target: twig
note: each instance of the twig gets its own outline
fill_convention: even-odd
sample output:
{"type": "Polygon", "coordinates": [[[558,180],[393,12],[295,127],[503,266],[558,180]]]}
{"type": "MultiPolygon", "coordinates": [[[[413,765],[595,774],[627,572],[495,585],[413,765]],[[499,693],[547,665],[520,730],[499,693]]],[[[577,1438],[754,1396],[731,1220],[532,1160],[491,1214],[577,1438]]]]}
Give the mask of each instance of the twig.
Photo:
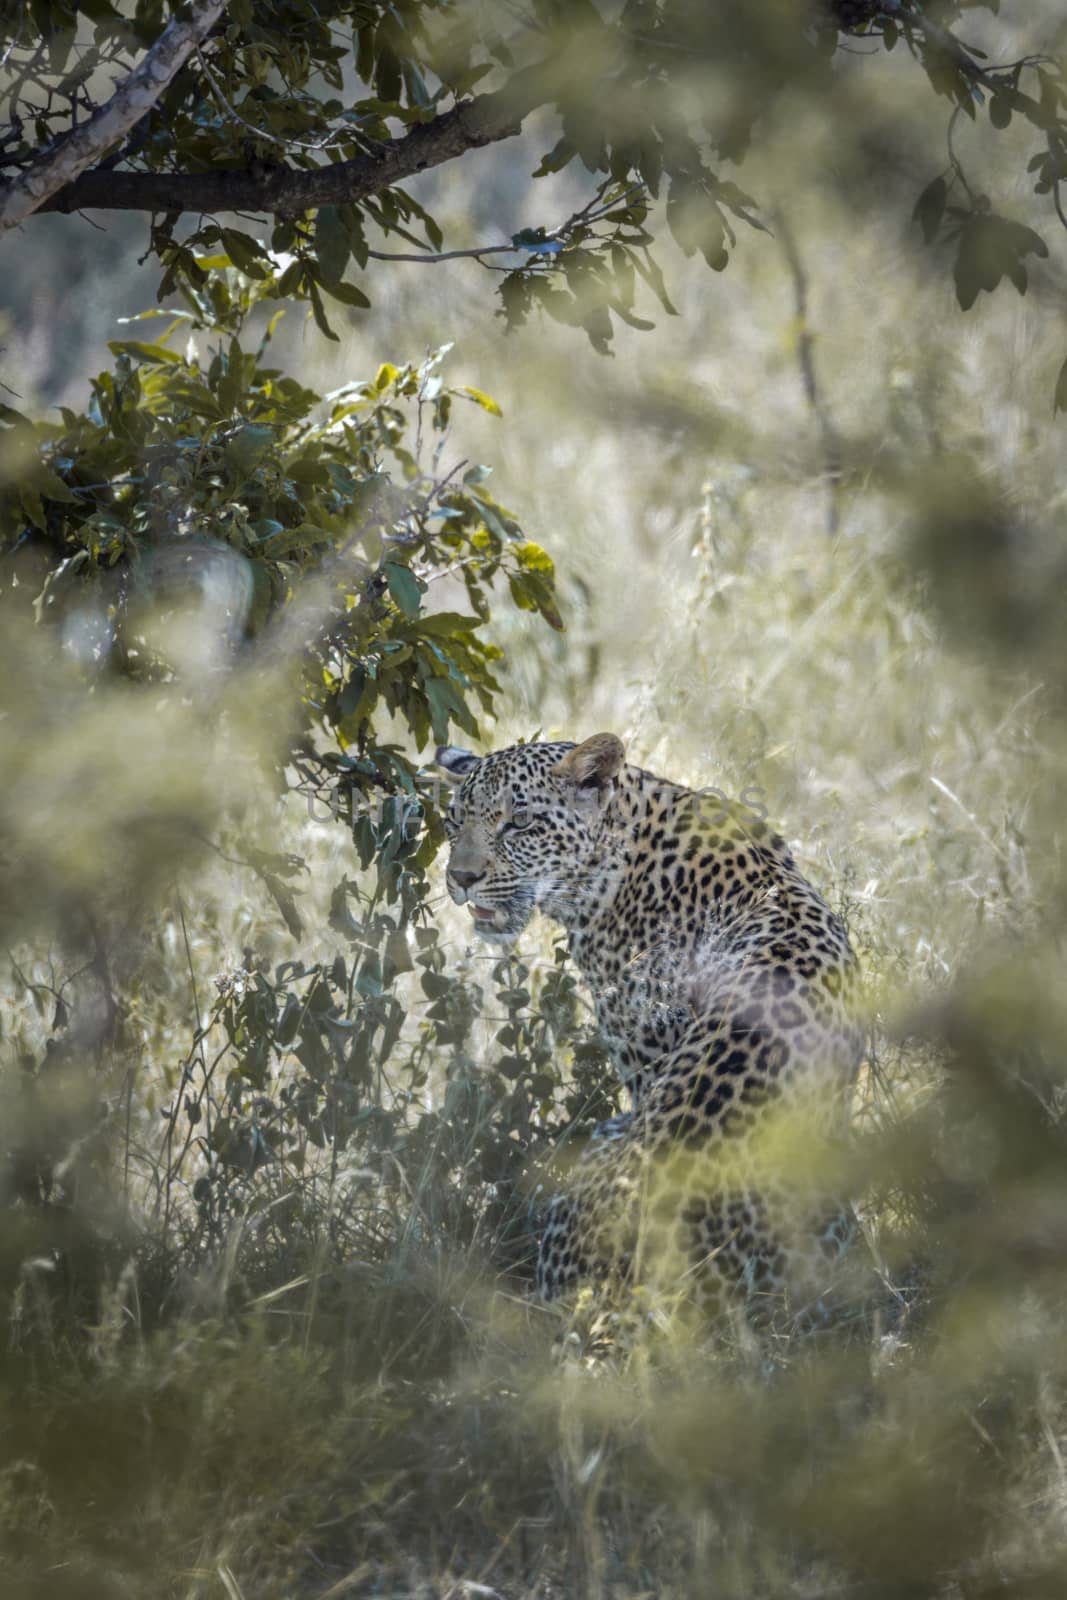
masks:
{"type": "Polygon", "coordinates": [[[182,931],[196,1019],[196,1032],[200,1031],[203,1025],[196,981],[180,890],[175,889],[180,922],[182,931]]]}
{"type": "Polygon", "coordinates": [[[969,200],[973,206],[976,197],[968,181],[960,160],[955,150],[954,137],[955,131],[961,112],[961,106],[956,106],[950,116],[946,131],[946,141],[949,159],[954,175],[958,178],[969,200]]]}
{"type": "Polygon", "coordinates": [[[316,141],[306,141],[274,135],[267,130],[249,122],[242,116],[228,99],[204,55],[198,46],[196,50],[197,59],[220,107],[236,124],[251,134],[258,141],[267,143],[283,149],[296,149],[314,152],[320,152],[334,147],[345,139],[344,131],[335,130],[316,141]]]}
{"type": "Polygon", "coordinates": [[[808,319],[808,290],[807,279],[791,227],[784,213],[779,208],[775,214],[777,230],[793,283],[796,312],[797,336],[797,358],[806,399],[815,419],[819,436],[823,478],[827,487],[827,532],[832,537],[837,534],[840,518],[841,467],[840,443],[819,386],[814,357],[814,340],[808,319]]]}
{"type": "Polygon", "coordinates": [[[544,252],[539,246],[547,247],[566,240],[579,226],[591,226],[612,211],[644,193],[644,184],[638,184],[615,199],[598,205],[595,199],[576,212],[557,228],[544,234],[543,240],[527,244],[517,244],[513,241],[433,253],[396,253],[368,250],[368,257],[380,260],[433,264],[458,258],[479,258],[488,254],[513,253],[534,257],[544,252]]]}
{"type": "Polygon", "coordinates": [[[389,261],[434,264],[444,261],[462,258],[476,258],[486,255],[506,252],[521,253],[524,247],[509,243],[457,249],[434,253],[391,253],[368,249],[367,254],[370,258],[389,261]]]}

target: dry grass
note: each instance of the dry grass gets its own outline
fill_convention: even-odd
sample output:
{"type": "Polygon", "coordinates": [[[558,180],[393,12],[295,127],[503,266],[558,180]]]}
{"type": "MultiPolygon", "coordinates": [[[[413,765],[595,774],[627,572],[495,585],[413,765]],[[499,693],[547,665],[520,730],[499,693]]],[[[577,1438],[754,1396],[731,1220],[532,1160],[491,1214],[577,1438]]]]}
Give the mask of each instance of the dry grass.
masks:
{"type": "MultiPolygon", "coordinates": [[[[811,873],[846,915],[864,962],[874,1044],[859,1119],[868,1218],[896,1280],[912,1286],[917,1310],[853,1337],[765,1352],[690,1337],[654,1314],[626,1359],[588,1311],[574,1338],[512,1276],[506,1228],[414,1146],[371,1184],[355,1156],[336,1173],[312,1163],[293,1200],[261,1175],[255,1205],[218,1248],[160,1229],[161,1120],[216,977],[250,949],[265,962],[333,960],[329,891],[354,866],[345,832],[264,801],[251,766],[242,830],[309,861],[297,944],[254,879],[214,858],[162,868],[148,915],[104,897],[129,1007],[121,1057],[94,1090],[120,1112],[81,1164],[78,1203],[62,1215],[9,1211],[1,1255],[12,1311],[1,1369],[0,1516],[5,1594],[92,1597],[563,1596],[967,1596],[1061,1594],[1065,1541],[1063,1070],[1062,659],[1056,618],[1065,471],[1048,397],[1062,351],[1048,343],[1047,301],[1062,293],[1062,269],[1050,265],[1027,301],[1006,289],[965,321],[907,232],[905,195],[928,171],[940,112],[915,102],[901,63],[877,90],[861,61],[853,67],[871,138],[899,128],[884,205],[874,205],[810,108],[787,108],[745,182],[784,207],[806,286],[821,405],[839,440],[844,473],[831,535],[824,432],[800,382],[795,271],[779,238],[747,238],[722,279],[663,252],[680,316],[647,336],[622,329],[610,363],[552,326],[503,339],[489,324],[480,269],[399,269],[337,355],[293,328],[286,360],[323,387],[453,338],[455,371],[499,398],[507,421],[464,415],[455,452],[495,464],[500,495],[557,559],[569,625],[561,640],[502,602],[493,629],[508,655],[500,720],[487,739],[616,730],[640,762],[694,783],[759,787],[811,873]],[[943,517],[937,469],[950,457],[1001,506],[1003,540],[993,548],[943,517]]],[[[69,966],[62,938],[45,942],[28,905],[3,914],[16,944],[0,1005],[5,1100],[16,1094],[20,1056],[44,1050],[69,966]]],[[[530,189],[517,155],[494,189],[446,172],[437,179],[444,214],[476,236],[565,211],[571,175],[530,189]]],[[[194,804],[212,808],[219,768],[193,715],[170,754],[194,804]]],[[[404,1113],[445,1112],[457,1062],[439,1050],[404,1113]]],[[[489,990],[488,963],[441,898],[453,966],[489,990]]],[[[74,723],[40,719],[35,759],[47,771],[74,723]]],[[[51,348],[28,363],[43,403],[62,393],[51,348]]],[[[478,1022],[465,1070],[492,1065],[494,1017],[478,1022]]],[[[136,797],[119,776],[98,820],[104,835],[136,797]]],[[[534,931],[523,950],[539,978],[552,964],[547,938],[534,931]]],[[[55,316],[56,347],[87,314],[70,301],[55,316]]],[[[85,1128],[84,1079],[71,1072],[70,1126],[85,1128]]],[[[116,311],[149,300],[130,272],[116,311]]],[[[409,1038],[418,1041],[422,999],[413,990],[409,1038]]],[[[97,887],[91,855],[70,866],[97,887]]],[[[61,814],[76,832],[78,794],[61,814]]]]}

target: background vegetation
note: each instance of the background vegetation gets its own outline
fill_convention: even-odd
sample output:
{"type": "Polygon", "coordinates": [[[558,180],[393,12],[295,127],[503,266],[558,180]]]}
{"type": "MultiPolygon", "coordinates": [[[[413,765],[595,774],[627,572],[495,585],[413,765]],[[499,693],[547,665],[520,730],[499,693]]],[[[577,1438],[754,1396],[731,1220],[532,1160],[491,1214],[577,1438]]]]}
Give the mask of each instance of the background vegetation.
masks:
{"type": "MultiPolygon", "coordinates": [[[[760,10],[750,32],[731,8],[616,7],[642,28],[705,22],[670,87],[680,109],[736,114],[701,134],[700,158],[743,211],[715,246],[710,181],[672,217],[671,178],[611,158],[620,130],[600,99],[554,82],[519,136],[414,178],[403,210],[362,215],[365,246],[414,255],[521,239],[510,255],[427,263],[360,261],[354,221],[313,211],[277,239],[274,218],[129,216],[35,216],[5,238],[0,876],[3,1165],[0,1541],[4,1593],[29,1596],[628,1595],[1059,1596],[1065,1555],[1063,863],[1062,426],[1053,409],[1063,359],[1059,7],[760,10]],[[476,942],[443,893],[431,744],[444,735],[477,747],[616,730],[639,762],[696,784],[759,785],[811,874],[846,916],[863,960],[872,1040],[857,1100],[857,1185],[891,1293],[852,1330],[816,1345],[690,1344],[657,1306],[629,1356],[590,1304],[571,1321],[527,1299],[530,1244],[555,1147],[612,1108],[614,1089],[586,999],[545,927],[506,960],[476,942]],[[980,73],[1025,61],[1013,87],[937,75],[951,27],[980,73]],[[547,240],[563,223],[621,196],[631,215],[547,240]],[[530,182],[569,124],[583,154],[530,182]],[[635,232],[632,302],[617,232],[635,232]]],[[[195,61],[165,110],[178,145],[135,145],[122,164],[149,173],[251,168],[248,94],[267,134],[311,142],[354,127],[344,159],[441,116],[432,66],[412,41],[408,72],[384,8],[361,6],[329,33],[298,5],[239,9],[204,49],[222,96],[195,61]],[[336,43],[338,86],[313,54],[336,43]],[[352,61],[354,23],[379,53],[352,61]]],[[[154,9],[14,7],[4,113],[87,58],[88,23],[98,30],[93,94],[159,35],[154,9]]],[[[486,94],[551,46],[566,7],[471,8],[466,61],[497,61],[486,94]]],[[[11,175],[68,125],[71,86],[5,145],[11,175]]],[[[456,23],[454,8],[396,6],[395,22],[456,23]]],[[[634,109],[635,138],[665,113],[634,109]]]]}

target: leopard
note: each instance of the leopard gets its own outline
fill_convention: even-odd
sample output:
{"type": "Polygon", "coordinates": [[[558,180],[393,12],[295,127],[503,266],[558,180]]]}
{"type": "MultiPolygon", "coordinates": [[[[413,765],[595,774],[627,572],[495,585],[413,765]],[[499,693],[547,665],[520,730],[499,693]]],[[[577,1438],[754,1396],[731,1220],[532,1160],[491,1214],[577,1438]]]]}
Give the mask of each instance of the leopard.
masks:
{"type": "Polygon", "coordinates": [[[866,1041],[857,1005],[859,968],[845,925],[803,873],[761,804],[729,799],[719,789],[693,789],[629,763],[619,737],[601,732],[579,742],[534,739],[480,756],[452,745],[437,748],[436,765],[453,788],[444,823],[450,843],[445,882],[453,902],[468,909],[476,933],[495,946],[511,946],[536,912],[561,925],[630,1109],[595,1126],[547,1209],[537,1249],[536,1292],[544,1302],[563,1299],[588,1284],[673,1293],[707,1320],[738,1313],[756,1327],[816,1325],[831,1314],[837,1277],[857,1235],[857,1215],[845,1176],[850,1104],[866,1041]]]}

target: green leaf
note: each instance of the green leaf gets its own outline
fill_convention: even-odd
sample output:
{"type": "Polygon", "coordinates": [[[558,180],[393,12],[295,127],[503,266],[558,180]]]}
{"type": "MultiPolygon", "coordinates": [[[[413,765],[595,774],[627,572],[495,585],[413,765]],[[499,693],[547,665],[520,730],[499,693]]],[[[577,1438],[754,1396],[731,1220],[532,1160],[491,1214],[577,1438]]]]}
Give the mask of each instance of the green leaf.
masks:
{"type": "Polygon", "coordinates": [[[324,287],[339,283],[347,266],[350,255],[349,231],[336,206],[330,205],[321,207],[317,216],[315,232],[315,250],[324,287]]]}
{"type": "Polygon", "coordinates": [[[1061,411],[1067,412],[1067,360],[1065,360],[1059,371],[1055,390],[1053,412],[1054,416],[1061,411]]]}
{"type": "Polygon", "coordinates": [[[47,523],[43,503],[39,494],[30,486],[25,484],[20,487],[19,498],[23,510],[32,525],[43,532],[47,529],[47,523]]]}
{"type": "Polygon", "coordinates": [[[658,198],[660,179],[662,175],[663,146],[661,141],[650,128],[642,140],[640,148],[640,153],[637,165],[642,179],[653,198],[658,198]]]}
{"type": "MultiPolygon", "coordinates": [[[[481,625],[479,617],[452,612],[436,612],[419,618],[418,633],[435,637],[446,637],[473,632],[481,625]]],[[[407,636],[415,637],[414,630],[407,636]]]]}
{"type": "Polygon", "coordinates": [[[451,682],[444,678],[427,678],[422,685],[430,709],[432,730],[435,739],[442,744],[447,741],[450,720],[454,720],[467,731],[476,733],[476,727],[469,711],[451,682]]]}
{"type": "Polygon", "coordinates": [[[236,230],[223,227],[220,231],[221,240],[233,264],[248,276],[261,281],[267,276],[270,260],[265,249],[259,242],[248,235],[236,230]]]}
{"type": "Polygon", "coordinates": [[[248,471],[271,447],[274,440],[274,431],[271,427],[251,424],[245,424],[238,428],[227,442],[225,454],[230,465],[239,471],[248,471]]]}
{"type": "Polygon", "coordinates": [[[946,205],[948,193],[948,187],[944,178],[939,175],[929,183],[919,196],[913,211],[913,220],[918,223],[922,230],[925,243],[930,244],[936,236],[946,205]]]}
{"type": "Polygon", "coordinates": [[[487,529],[499,540],[503,542],[509,540],[509,530],[501,519],[497,509],[489,497],[480,495],[475,490],[472,496],[477,502],[479,513],[487,529]]]}
{"type": "Polygon", "coordinates": [[[394,930],[388,934],[385,950],[385,960],[393,975],[414,970],[414,964],[411,957],[407,936],[403,930],[394,930]]]}
{"type": "Polygon", "coordinates": [[[341,281],[331,283],[324,281],[323,286],[327,294],[341,303],[361,309],[367,309],[371,307],[371,302],[364,292],[354,285],[341,281]]]}
{"type": "Polygon", "coordinates": [[[662,272],[647,250],[643,258],[635,252],[631,252],[633,263],[638,273],[652,290],[668,315],[676,316],[680,315],[668,296],[662,272]]]}
{"type": "Polygon", "coordinates": [[[327,318],[318,286],[312,278],[306,277],[307,291],[314,319],[321,332],[329,339],[334,342],[339,342],[339,338],[330,325],[327,318]]]}
{"type": "Polygon", "coordinates": [[[554,563],[542,547],[530,540],[516,547],[521,570],[509,576],[509,587],[514,601],[521,609],[538,611],[553,628],[562,631],[564,626],[557,607],[554,585],[555,575],[554,563]]]}
{"type": "Polygon", "coordinates": [[[326,530],[312,524],[302,524],[298,527],[274,534],[263,540],[256,548],[256,553],[271,560],[279,560],[296,553],[308,552],[317,545],[330,542],[331,534],[326,530]]]}
{"type": "Polygon", "coordinates": [[[457,99],[461,96],[467,94],[481,78],[493,70],[492,63],[483,62],[476,65],[467,67],[455,76],[449,75],[448,82],[457,99]]]}
{"type": "Polygon", "coordinates": [[[293,260],[285,269],[276,284],[273,293],[276,298],[285,299],[295,294],[303,278],[304,270],[302,261],[293,260]]]}
{"type": "Polygon", "coordinates": [[[624,321],[629,325],[643,331],[649,331],[654,330],[656,324],[648,319],[640,317],[635,314],[619,301],[611,300],[611,309],[624,321]]]}
{"type": "Polygon", "coordinates": [[[329,472],[326,464],[313,455],[306,454],[292,458],[285,466],[286,475],[295,482],[317,485],[325,485],[329,483],[329,472]]]}
{"type": "Polygon", "coordinates": [[[699,249],[713,270],[721,270],[727,265],[726,228],[720,208],[701,185],[687,180],[673,179],[667,196],[666,213],[669,228],[683,253],[690,256],[699,249]]]}
{"type": "Polygon", "coordinates": [[[349,679],[344,685],[338,698],[337,708],[342,719],[349,717],[358,708],[366,682],[366,675],[360,665],[356,664],[351,667],[349,679]]]}
{"type": "Polygon", "coordinates": [[[303,1007],[295,994],[289,993],[287,997],[282,1015],[276,1026],[275,1037],[278,1044],[284,1046],[291,1044],[298,1031],[303,1012],[303,1007]]]}
{"type": "Polygon", "coordinates": [[[1010,97],[1006,94],[994,94],[989,103],[989,112],[991,124],[1001,131],[1010,125],[1012,114],[1012,105],[1010,97]]]}
{"type": "Polygon", "coordinates": [[[573,143],[564,135],[557,142],[553,149],[543,156],[539,165],[532,174],[534,178],[550,175],[563,169],[575,157],[576,151],[573,143]]]}
{"type": "Polygon", "coordinates": [[[1024,259],[1029,253],[1045,259],[1049,251],[1042,237],[1025,225],[988,213],[977,213],[968,219],[960,234],[954,266],[954,278],[958,302],[963,310],[971,309],[980,291],[992,292],[1006,275],[1020,293],[1026,293],[1028,279],[1024,259]]]}
{"type": "Polygon", "coordinates": [[[260,876],[277,907],[289,931],[298,940],[303,934],[303,926],[292,891],[277,877],[270,872],[262,872],[260,876]]]}
{"type": "Polygon", "coordinates": [[[375,35],[373,26],[363,26],[356,35],[356,64],[359,77],[366,83],[370,82],[373,74],[375,57],[374,47],[375,41],[375,35]]]}
{"type": "Polygon", "coordinates": [[[402,612],[407,616],[412,617],[418,614],[421,604],[421,589],[419,581],[409,567],[395,562],[385,562],[383,566],[391,596],[402,612]]]}
{"type": "Polygon", "coordinates": [[[167,395],[171,411],[175,405],[184,406],[195,414],[215,420],[221,420],[223,413],[215,399],[205,385],[196,380],[170,380],[167,395]]]}
{"type": "Polygon", "coordinates": [[[403,68],[403,75],[406,92],[410,104],[423,108],[431,108],[432,102],[427,87],[420,73],[412,63],[406,62],[403,68]]]}
{"type": "Polygon", "coordinates": [[[148,364],[181,364],[183,359],[179,354],[160,344],[134,340],[108,341],[108,348],[115,356],[126,355],[148,364]]]}
{"type": "Polygon", "coordinates": [[[34,486],[42,495],[51,500],[66,503],[77,503],[77,499],[63,479],[50,467],[41,462],[32,473],[34,486]]]}

